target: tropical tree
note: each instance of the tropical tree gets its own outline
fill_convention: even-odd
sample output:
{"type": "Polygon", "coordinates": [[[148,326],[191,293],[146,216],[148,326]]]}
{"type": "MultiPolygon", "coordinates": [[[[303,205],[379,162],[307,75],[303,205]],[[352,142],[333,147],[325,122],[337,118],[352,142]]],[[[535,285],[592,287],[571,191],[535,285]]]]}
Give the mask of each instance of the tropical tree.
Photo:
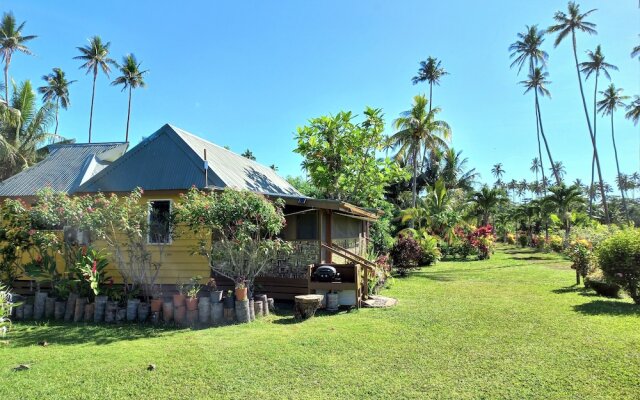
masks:
{"type": "Polygon", "coordinates": [[[471,191],[475,182],[479,175],[474,168],[467,170],[466,167],[468,159],[462,157],[462,151],[457,151],[452,147],[446,149],[441,153],[442,155],[437,163],[438,166],[442,165],[442,159],[444,159],[444,166],[437,175],[436,181],[442,179],[447,189],[452,189],[457,188],[466,191],[471,191]]]}
{"type": "Polygon", "coordinates": [[[88,142],[91,143],[92,137],[92,121],[94,105],[96,82],[99,70],[101,70],[108,78],[111,70],[110,66],[117,67],[117,63],[113,59],[109,58],[109,52],[110,42],[103,43],[102,39],[96,35],[89,39],[89,44],[83,47],[77,47],[81,54],[73,58],[84,62],[79,69],[85,69],[88,75],[91,71],[93,75],[93,81],[91,102],[89,128],[88,142]]]}
{"type": "Polygon", "coordinates": [[[426,62],[421,60],[418,74],[411,79],[414,85],[425,81],[429,83],[429,111],[431,111],[433,102],[432,101],[432,93],[433,85],[439,85],[442,77],[449,74],[441,65],[441,61],[434,57],[429,56],[426,62]]]}
{"type": "Polygon", "coordinates": [[[538,174],[540,170],[542,167],[540,161],[541,160],[537,157],[534,157],[532,160],[530,168],[530,171],[534,173],[536,178],[536,182],[538,179],[538,174]]]}
{"type": "Polygon", "coordinates": [[[149,70],[141,70],[138,62],[134,54],[127,54],[123,59],[122,65],[119,66],[121,75],[114,80],[111,84],[114,85],[123,85],[122,91],[128,88],[128,106],[125,142],[128,142],[130,117],[131,105],[132,89],[135,89],[139,87],[146,87],[143,77],[149,70]]]}
{"type": "Polygon", "coordinates": [[[565,231],[565,239],[568,239],[570,233],[571,227],[572,212],[576,210],[578,206],[581,206],[584,202],[581,189],[576,186],[567,186],[563,184],[549,188],[549,194],[542,200],[551,205],[552,205],[561,221],[565,231]]]}
{"type": "Polygon", "coordinates": [[[492,212],[493,213],[499,205],[504,203],[508,200],[504,196],[503,191],[498,188],[491,188],[486,185],[473,194],[470,201],[475,205],[476,209],[481,217],[481,225],[488,225],[492,212]]]}
{"type": "Polygon", "coordinates": [[[553,174],[560,177],[561,181],[566,173],[566,169],[561,161],[558,161],[553,163],[552,167],[550,169],[553,174]]]}
{"type": "MultiPolygon", "coordinates": [[[[538,29],[537,25],[527,26],[524,33],[518,33],[518,40],[510,45],[509,50],[511,52],[510,57],[515,59],[511,64],[511,68],[517,65],[519,74],[523,66],[528,62],[530,75],[534,73],[535,67],[540,66],[545,68],[548,58],[548,54],[541,47],[544,40],[545,31],[538,29]]],[[[540,129],[538,115],[538,105],[534,102],[534,106],[536,125],[536,135],[538,147],[538,158],[540,165],[540,169],[544,180],[545,175],[541,148],[540,135],[540,129]]]]}
{"type": "Polygon", "coordinates": [[[446,147],[446,141],[451,137],[451,128],[445,121],[435,120],[436,116],[441,110],[437,107],[428,112],[426,108],[428,101],[424,95],[418,95],[414,97],[414,102],[411,109],[402,113],[400,117],[394,121],[393,125],[398,131],[390,139],[390,145],[394,147],[399,146],[399,150],[395,158],[401,157],[408,161],[412,166],[413,173],[412,180],[412,207],[415,208],[417,196],[417,187],[418,163],[421,147],[427,150],[435,151],[437,149],[446,147]]]}
{"type": "Polygon", "coordinates": [[[13,93],[9,104],[17,113],[11,118],[0,118],[0,181],[5,179],[36,163],[39,159],[40,155],[38,151],[39,146],[51,136],[47,132],[49,126],[52,121],[54,113],[54,105],[49,102],[38,108],[36,102],[36,96],[29,81],[25,81],[19,85],[13,84],[13,93]]]}
{"type": "Polygon", "coordinates": [[[69,93],[69,86],[76,81],[75,80],[67,81],[64,71],[59,68],[53,68],[52,73],[43,76],[42,79],[46,82],[46,86],[42,86],[38,88],[38,92],[42,95],[43,102],[51,102],[55,103],[55,128],[54,135],[57,136],[58,128],[58,124],[59,108],[61,107],[66,110],[70,104],[69,93]]]}
{"type": "Polygon", "coordinates": [[[18,25],[14,16],[11,12],[4,13],[4,14],[0,23],[0,51],[5,64],[4,69],[4,77],[5,101],[9,104],[9,95],[8,90],[9,86],[8,71],[11,63],[12,57],[15,52],[21,52],[30,56],[32,53],[25,43],[38,37],[34,35],[23,35],[22,31],[26,22],[23,22],[18,25]]]}
{"type": "Polygon", "coordinates": [[[504,168],[502,163],[497,163],[492,166],[491,172],[492,174],[496,179],[496,186],[500,186],[502,185],[502,181],[501,179],[505,172],[504,168]]]}
{"type": "Polygon", "coordinates": [[[640,120],[640,96],[636,95],[635,94],[634,99],[631,103],[626,106],[626,110],[627,112],[625,115],[626,118],[632,120],[634,123],[634,125],[637,125],[640,120]]]}
{"type": "Polygon", "coordinates": [[[256,161],[256,158],[253,153],[250,149],[246,149],[241,155],[242,156],[250,160],[256,161]]]}
{"type": "MultiPolygon", "coordinates": [[[[608,70],[618,70],[617,66],[605,62],[605,58],[602,53],[601,46],[597,45],[595,52],[587,51],[589,61],[580,63],[581,72],[585,74],[585,81],[593,74],[595,77],[593,100],[593,132],[594,140],[597,140],[597,114],[596,105],[598,89],[598,79],[601,71],[607,79],[611,80],[608,70]]],[[[592,158],[591,173],[591,184],[593,184],[595,177],[595,152],[592,158]]],[[[589,210],[590,216],[592,211],[592,196],[589,200],[589,210]]]]}
{"type": "MultiPolygon", "coordinates": [[[[550,97],[550,92],[546,86],[551,83],[547,79],[549,73],[541,71],[543,70],[539,67],[535,67],[532,73],[527,77],[530,79],[520,82],[525,88],[525,94],[533,90],[535,101],[535,107],[540,135],[542,136],[550,163],[554,166],[554,163],[546,136],[544,132],[541,116],[541,111],[538,96],[545,97],[545,96],[550,97]]],[[[560,184],[561,179],[558,174],[554,174],[557,184],[560,184]]],[[[544,172],[543,172],[543,183],[545,180],[544,172]]],[[[542,167],[541,171],[544,171],[542,167]]]]}
{"type": "MultiPolygon", "coordinates": [[[[603,116],[609,115],[610,117],[612,141],[613,145],[617,171],[618,181],[622,175],[621,174],[614,130],[614,113],[618,107],[625,107],[625,100],[629,99],[629,96],[622,95],[623,88],[616,88],[612,82],[609,87],[599,93],[604,97],[599,101],[597,102],[598,110],[603,116]]],[[[623,207],[627,221],[629,217],[625,196],[624,187],[620,187],[620,191],[622,199],[623,207]]]]}
{"type": "Polygon", "coordinates": [[[576,70],[578,78],[581,97],[590,137],[593,147],[601,190],[601,198],[603,205],[605,217],[605,222],[609,223],[609,213],[606,199],[606,195],[603,190],[603,181],[595,137],[593,132],[585,98],[580,69],[577,54],[576,31],[585,32],[589,34],[598,34],[595,29],[596,24],[587,21],[584,19],[596,10],[594,9],[590,10],[585,13],[581,13],[579,5],[572,1],[569,1],[567,13],[561,11],[557,11],[554,16],[555,24],[548,28],[549,32],[558,33],[553,45],[556,47],[567,37],[571,34],[573,52],[576,70]]]}

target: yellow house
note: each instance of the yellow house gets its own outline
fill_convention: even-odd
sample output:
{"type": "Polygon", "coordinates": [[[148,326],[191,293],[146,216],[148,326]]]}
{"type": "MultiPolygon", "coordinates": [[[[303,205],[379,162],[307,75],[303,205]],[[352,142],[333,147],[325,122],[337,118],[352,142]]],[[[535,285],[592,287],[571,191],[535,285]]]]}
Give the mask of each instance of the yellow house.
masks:
{"type": "MultiPolygon", "coordinates": [[[[7,197],[29,199],[40,189],[46,186],[71,194],[110,193],[126,194],[139,187],[144,190],[143,199],[148,202],[151,210],[150,218],[161,218],[169,212],[181,194],[193,187],[214,190],[229,188],[254,191],[271,198],[282,198],[286,205],[284,211],[287,223],[281,237],[293,243],[293,253],[278,259],[256,282],[258,288],[276,298],[290,298],[295,295],[308,292],[308,265],[315,263],[342,262],[358,262],[366,253],[369,223],[378,217],[375,213],[344,202],[310,198],[303,195],[273,170],[185,131],[167,124],[127,152],[127,143],[91,144],[72,144],[52,146],[48,157],[40,163],[0,183],[0,199],[7,197]]],[[[163,260],[157,283],[163,285],[166,293],[171,291],[178,280],[185,280],[197,275],[208,277],[211,272],[206,259],[192,254],[195,244],[195,239],[182,235],[171,241],[161,232],[148,238],[148,243],[162,248],[163,260]]],[[[218,286],[231,287],[231,281],[218,280],[218,286]]],[[[117,277],[117,270],[111,273],[117,277]]]]}

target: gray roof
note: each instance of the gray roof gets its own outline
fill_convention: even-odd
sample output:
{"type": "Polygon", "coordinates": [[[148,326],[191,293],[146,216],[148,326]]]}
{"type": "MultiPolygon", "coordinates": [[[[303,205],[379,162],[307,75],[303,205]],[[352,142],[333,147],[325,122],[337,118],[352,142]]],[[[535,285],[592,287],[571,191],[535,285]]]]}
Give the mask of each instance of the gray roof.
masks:
{"type": "Polygon", "coordinates": [[[5,180],[0,183],[0,197],[22,197],[35,195],[37,191],[45,187],[50,187],[55,190],[70,193],[75,192],[80,185],[108,166],[127,151],[128,143],[114,143],[68,144],[56,144],[47,146],[48,154],[46,158],[38,163],[5,180]]]}
{"type": "Polygon", "coordinates": [[[294,187],[270,168],[248,159],[176,127],[166,124],[152,135],[134,147],[107,169],[103,170],[81,186],[79,192],[126,192],[138,187],[148,190],[184,190],[193,186],[200,187],[232,188],[249,190],[262,193],[284,194],[302,196],[294,187]],[[204,155],[206,149],[208,166],[207,182],[204,181],[204,155]]]}

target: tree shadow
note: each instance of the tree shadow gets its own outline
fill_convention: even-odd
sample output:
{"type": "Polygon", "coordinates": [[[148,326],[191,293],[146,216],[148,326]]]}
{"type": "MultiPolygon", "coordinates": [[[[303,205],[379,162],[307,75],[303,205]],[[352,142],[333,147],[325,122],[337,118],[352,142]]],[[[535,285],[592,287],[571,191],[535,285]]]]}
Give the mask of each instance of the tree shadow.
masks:
{"type": "Polygon", "coordinates": [[[635,316],[640,317],[640,305],[638,305],[621,301],[611,300],[595,300],[591,302],[573,306],[574,311],[587,315],[600,315],[623,316],[635,316]]]}
{"type": "Polygon", "coordinates": [[[129,325],[89,325],[55,322],[45,322],[24,321],[15,324],[11,334],[11,347],[25,347],[35,345],[41,342],[47,342],[52,345],[71,345],[91,343],[97,345],[103,345],[121,341],[129,341],[171,335],[184,331],[189,328],[175,326],[129,325]]]}
{"type": "MultiPolygon", "coordinates": [[[[271,323],[282,325],[289,325],[302,323],[310,319],[300,320],[295,318],[293,314],[293,307],[289,312],[285,313],[280,310],[277,314],[280,318],[271,323]]],[[[338,311],[329,311],[321,309],[316,311],[315,316],[309,319],[318,318],[323,318],[332,317],[337,315],[348,314],[357,310],[353,307],[341,306],[338,311]]]]}
{"type": "Polygon", "coordinates": [[[515,256],[513,257],[509,257],[510,259],[517,260],[531,260],[548,261],[552,261],[555,259],[550,257],[535,256],[531,256],[519,257],[515,256]]]}
{"type": "Polygon", "coordinates": [[[585,292],[585,291],[589,290],[585,288],[574,284],[574,285],[569,286],[556,289],[552,290],[552,293],[558,294],[573,293],[585,292]]]}

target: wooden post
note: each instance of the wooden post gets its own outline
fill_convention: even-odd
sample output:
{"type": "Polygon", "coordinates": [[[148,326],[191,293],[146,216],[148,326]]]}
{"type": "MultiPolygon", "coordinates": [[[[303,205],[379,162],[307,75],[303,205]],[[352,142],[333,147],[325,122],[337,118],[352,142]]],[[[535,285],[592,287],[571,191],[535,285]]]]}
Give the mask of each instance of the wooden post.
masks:
{"type": "MultiPolygon", "coordinates": [[[[332,212],[329,210],[325,210],[325,241],[328,247],[332,247],[332,212]]],[[[332,263],[332,257],[333,253],[331,251],[327,251],[326,262],[328,263],[332,263]]]]}

